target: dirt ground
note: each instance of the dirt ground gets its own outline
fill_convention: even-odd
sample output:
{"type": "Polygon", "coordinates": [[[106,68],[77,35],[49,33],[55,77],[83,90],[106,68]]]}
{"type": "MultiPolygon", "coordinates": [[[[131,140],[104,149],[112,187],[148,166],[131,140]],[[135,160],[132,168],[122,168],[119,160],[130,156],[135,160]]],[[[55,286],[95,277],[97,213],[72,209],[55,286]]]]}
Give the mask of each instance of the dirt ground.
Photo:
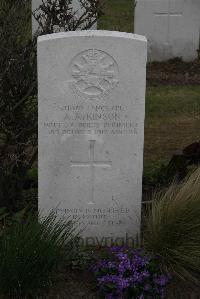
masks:
{"type": "Polygon", "coordinates": [[[200,60],[198,60],[191,62],[184,62],[180,59],[179,58],[175,58],[166,62],[157,62],[149,63],[147,66],[147,86],[172,85],[170,86],[181,85],[183,86],[188,85],[200,85],[200,60]]]}

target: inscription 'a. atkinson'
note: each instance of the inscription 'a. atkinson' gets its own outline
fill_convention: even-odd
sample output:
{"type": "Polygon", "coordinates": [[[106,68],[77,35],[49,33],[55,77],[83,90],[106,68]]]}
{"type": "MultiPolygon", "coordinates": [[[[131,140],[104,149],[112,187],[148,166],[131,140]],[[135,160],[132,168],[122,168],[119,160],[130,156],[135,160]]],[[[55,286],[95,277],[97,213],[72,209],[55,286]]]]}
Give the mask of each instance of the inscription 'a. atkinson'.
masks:
{"type": "Polygon", "coordinates": [[[105,52],[100,50],[93,49],[89,49],[80,53],[73,58],[70,67],[71,71],[72,81],[70,85],[74,93],[85,99],[95,100],[99,100],[103,98],[110,93],[113,88],[118,84],[119,80],[119,72],[117,63],[112,56],[105,52]]]}
{"type": "Polygon", "coordinates": [[[81,121],[96,120],[113,121],[119,121],[120,119],[120,114],[115,112],[113,113],[75,113],[72,115],[67,113],[65,116],[64,120],[83,120],[81,121]]]}

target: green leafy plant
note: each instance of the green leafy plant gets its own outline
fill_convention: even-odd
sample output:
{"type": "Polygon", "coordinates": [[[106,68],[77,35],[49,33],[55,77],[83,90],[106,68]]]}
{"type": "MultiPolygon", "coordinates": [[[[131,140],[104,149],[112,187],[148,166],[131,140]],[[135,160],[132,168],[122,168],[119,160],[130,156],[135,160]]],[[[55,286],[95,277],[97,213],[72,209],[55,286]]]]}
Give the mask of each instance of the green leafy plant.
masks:
{"type": "Polygon", "coordinates": [[[144,231],[144,242],[145,248],[153,254],[158,256],[161,260],[164,270],[171,273],[174,277],[180,281],[185,281],[199,285],[200,281],[200,168],[198,168],[180,184],[173,184],[167,191],[155,194],[153,198],[153,202],[146,219],[146,225],[144,231]]]}
{"type": "Polygon", "coordinates": [[[0,294],[6,296],[13,298],[34,298],[43,289],[52,285],[56,271],[62,264],[68,255],[72,256],[72,244],[75,238],[76,225],[72,221],[61,219],[62,218],[57,219],[56,215],[52,212],[48,216],[41,218],[39,223],[37,217],[32,216],[24,223],[16,222],[7,229],[0,238],[0,294]]]}

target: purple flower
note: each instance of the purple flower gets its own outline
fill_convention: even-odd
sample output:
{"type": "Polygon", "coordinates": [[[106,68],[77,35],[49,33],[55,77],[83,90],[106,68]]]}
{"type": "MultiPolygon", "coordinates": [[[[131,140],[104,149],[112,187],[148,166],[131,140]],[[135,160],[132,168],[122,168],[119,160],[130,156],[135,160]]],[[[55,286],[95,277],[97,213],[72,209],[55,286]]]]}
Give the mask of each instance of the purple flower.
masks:
{"type": "Polygon", "coordinates": [[[116,297],[115,297],[111,294],[107,294],[109,295],[106,295],[105,299],[116,299],[116,297]]]}
{"type": "Polygon", "coordinates": [[[160,276],[154,279],[154,281],[157,285],[162,286],[166,286],[168,284],[169,280],[169,278],[165,275],[160,275],[160,276]]]}
{"type": "Polygon", "coordinates": [[[144,291],[149,291],[151,289],[151,285],[150,284],[146,284],[144,287],[144,291]]]}
{"type": "Polygon", "coordinates": [[[128,259],[128,255],[126,253],[120,252],[122,253],[117,253],[117,255],[116,255],[118,259],[124,261],[122,260],[127,260],[128,259]]]}
{"type": "Polygon", "coordinates": [[[128,288],[130,284],[130,282],[129,278],[118,277],[118,280],[117,285],[120,291],[121,290],[128,288]]]}
{"type": "Polygon", "coordinates": [[[107,268],[108,267],[110,269],[116,268],[116,263],[114,262],[108,262],[107,268]]]}
{"type": "Polygon", "coordinates": [[[92,268],[91,268],[96,277],[99,289],[106,299],[120,299],[125,298],[129,299],[126,294],[132,294],[131,298],[141,299],[157,297],[158,298],[164,298],[165,288],[169,280],[169,276],[162,274],[159,265],[159,259],[150,257],[146,255],[143,249],[136,250],[134,249],[122,247],[112,247],[108,249],[108,258],[98,260],[92,268]]]}

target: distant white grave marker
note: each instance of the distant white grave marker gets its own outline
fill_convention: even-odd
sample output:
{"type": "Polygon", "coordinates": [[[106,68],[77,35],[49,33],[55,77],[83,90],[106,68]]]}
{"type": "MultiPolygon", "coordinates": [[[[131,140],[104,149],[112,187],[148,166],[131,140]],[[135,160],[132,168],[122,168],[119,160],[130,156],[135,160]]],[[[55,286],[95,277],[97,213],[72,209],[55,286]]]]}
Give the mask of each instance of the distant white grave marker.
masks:
{"type": "Polygon", "coordinates": [[[81,228],[85,228],[83,235],[84,240],[89,238],[92,243],[104,245],[116,242],[117,237],[126,242],[134,238],[140,227],[142,187],[144,125],[145,101],[146,67],[147,43],[144,37],[126,33],[103,31],[80,31],[78,32],[59,33],[39,37],[38,44],[38,78],[39,100],[39,209],[45,213],[55,209],[60,216],[70,216],[74,219],[78,219],[81,228]]]}
{"type": "Polygon", "coordinates": [[[148,58],[150,61],[159,60],[164,60],[176,57],[181,57],[187,61],[192,60],[197,58],[197,51],[199,47],[200,23],[200,0],[138,0],[135,11],[135,31],[136,33],[145,35],[148,39],[148,58]]]}
{"type": "Polygon", "coordinates": [[[166,34],[163,36],[165,36],[165,40],[167,44],[170,44],[172,32],[170,32],[174,29],[170,27],[172,22],[171,18],[178,17],[184,18],[183,17],[183,12],[171,12],[170,0],[169,2],[169,6],[167,12],[156,12],[154,13],[155,17],[162,18],[166,18],[166,20],[159,20],[158,22],[162,21],[166,22],[165,26],[164,26],[166,30],[166,34]]]}

